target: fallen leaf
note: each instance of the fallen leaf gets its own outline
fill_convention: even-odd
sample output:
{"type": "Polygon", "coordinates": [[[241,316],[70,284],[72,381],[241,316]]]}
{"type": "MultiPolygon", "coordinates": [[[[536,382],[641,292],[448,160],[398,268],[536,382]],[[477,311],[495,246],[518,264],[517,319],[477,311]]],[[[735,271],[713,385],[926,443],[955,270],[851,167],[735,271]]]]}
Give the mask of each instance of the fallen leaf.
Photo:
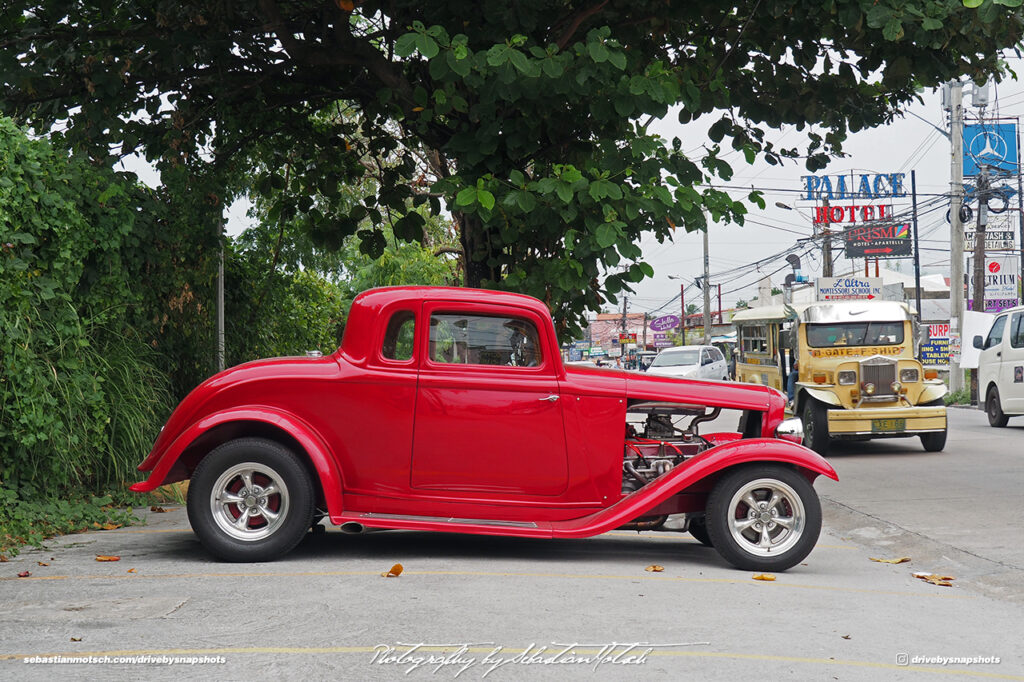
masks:
{"type": "Polygon", "coordinates": [[[869,557],[870,560],[875,562],[891,564],[898,564],[907,562],[911,561],[911,557],[902,557],[890,559],[879,558],[869,557]]]}
{"type": "Polygon", "coordinates": [[[99,527],[103,530],[113,530],[122,527],[121,524],[110,523],[106,523],[99,527]]]}
{"type": "Polygon", "coordinates": [[[156,513],[165,513],[168,511],[164,508],[159,506],[151,506],[150,511],[156,513]]]}
{"type": "Polygon", "coordinates": [[[136,571],[136,569],[132,568],[127,570],[127,573],[135,573],[136,571]]]}
{"type": "Polygon", "coordinates": [[[645,571],[650,572],[663,572],[665,567],[658,565],[650,565],[645,568],[645,571]]]}
{"type": "Polygon", "coordinates": [[[37,565],[43,567],[49,566],[49,563],[37,561],[37,565]]]}
{"type": "Polygon", "coordinates": [[[6,556],[2,555],[0,555],[0,563],[7,562],[8,560],[6,556]]]}
{"type": "Polygon", "coordinates": [[[851,635],[842,635],[841,637],[845,640],[849,640],[851,639],[851,635]]]}
{"type": "Polygon", "coordinates": [[[754,580],[765,581],[775,581],[776,577],[772,574],[755,574],[753,577],[754,580]]]}
{"type": "Polygon", "coordinates": [[[32,576],[30,571],[24,571],[17,574],[19,578],[24,578],[32,576]]]}
{"type": "Polygon", "coordinates": [[[119,556],[101,555],[96,555],[96,561],[101,562],[112,562],[121,560],[119,556]]]}
{"type": "Polygon", "coordinates": [[[403,571],[403,566],[398,563],[394,564],[389,571],[380,575],[387,578],[396,577],[400,576],[403,571]]]}
{"type": "Polygon", "coordinates": [[[939,586],[943,586],[947,587],[952,586],[952,580],[955,580],[955,577],[936,574],[932,574],[921,572],[916,572],[912,574],[912,576],[924,580],[925,582],[939,586]]]}
{"type": "Polygon", "coordinates": [[[75,642],[81,642],[82,640],[82,638],[78,637],[72,637],[71,636],[70,641],[75,642]]]}

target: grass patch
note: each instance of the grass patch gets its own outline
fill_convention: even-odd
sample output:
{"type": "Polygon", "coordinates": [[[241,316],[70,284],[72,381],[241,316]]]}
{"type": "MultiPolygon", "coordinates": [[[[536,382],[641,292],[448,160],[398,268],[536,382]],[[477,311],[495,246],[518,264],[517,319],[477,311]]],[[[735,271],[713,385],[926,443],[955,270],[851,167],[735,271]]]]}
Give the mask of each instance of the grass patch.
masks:
{"type": "Polygon", "coordinates": [[[96,496],[80,491],[69,494],[62,499],[21,499],[16,491],[0,488],[0,562],[17,555],[24,546],[40,547],[44,541],[55,536],[95,530],[110,530],[144,521],[133,514],[133,508],[124,503],[142,504],[142,498],[122,492],[96,496]]]}

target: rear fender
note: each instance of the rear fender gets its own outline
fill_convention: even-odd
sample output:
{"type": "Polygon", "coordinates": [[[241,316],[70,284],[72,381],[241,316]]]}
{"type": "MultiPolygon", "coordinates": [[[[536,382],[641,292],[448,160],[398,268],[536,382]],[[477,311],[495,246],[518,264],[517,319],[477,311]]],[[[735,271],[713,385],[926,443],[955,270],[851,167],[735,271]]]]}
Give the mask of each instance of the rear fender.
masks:
{"type": "Polygon", "coordinates": [[[130,486],[131,490],[137,492],[149,492],[168,482],[173,482],[185,479],[189,474],[181,457],[199,438],[216,428],[236,422],[256,422],[275,427],[286,433],[300,445],[318,477],[328,511],[331,517],[343,513],[342,478],[335,462],[326,445],[310,426],[294,415],[278,409],[262,406],[248,406],[210,414],[186,429],[159,455],[147,480],[130,486]]]}
{"type": "Polygon", "coordinates": [[[760,463],[777,463],[790,465],[798,469],[812,482],[819,474],[838,481],[836,471],[824,458],[809,449],[797,444],[776,439],[746,439],[726,443],[708,450],[676,467],[666,474],[626,497],[614,505],[600,512],[572,521],[553,524],[553,536],[558,537],[585,537],[605,532],[644,515],[674,495],[695,487],[726,470],[742,465],[760,463]]]}

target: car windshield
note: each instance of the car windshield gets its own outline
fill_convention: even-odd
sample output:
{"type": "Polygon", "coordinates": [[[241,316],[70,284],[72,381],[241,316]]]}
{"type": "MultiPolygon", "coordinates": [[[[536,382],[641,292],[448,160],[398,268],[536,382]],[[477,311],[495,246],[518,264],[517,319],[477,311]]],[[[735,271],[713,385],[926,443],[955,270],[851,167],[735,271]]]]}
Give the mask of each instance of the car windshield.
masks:
{"type": "Polygon", "coordinates": [[[904,328],[902,322],[891,321],[889,322],[864,322],[848,323],[808,324],[806,333],[808,346],[819,347],[887,345],[904,343],[904,328]]]}
{"type": "Polygon", "coordinates": [[[699,349],[680,349],[682,350],[663,351],[656,357],[650,367],[660,367],[681,366],[694,365],[699,364],[699,349]]]}

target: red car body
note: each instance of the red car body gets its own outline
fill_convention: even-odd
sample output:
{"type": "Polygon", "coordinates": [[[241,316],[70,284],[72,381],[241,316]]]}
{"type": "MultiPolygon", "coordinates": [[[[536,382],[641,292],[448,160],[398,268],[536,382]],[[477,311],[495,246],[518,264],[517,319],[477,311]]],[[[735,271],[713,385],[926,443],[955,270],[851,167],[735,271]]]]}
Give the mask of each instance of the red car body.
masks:
{"type": "Polygon", "coordinates": [[[466,289],[402,287],[366,291],[353,302],[341,347],[331,356],[282,358],[250,362],[219,373],[193,390],[172,414],[139,470],[151,474],[131,489],[142,493],[192,476],[201,462],[220,446],[246,437],[279,443],[301,461],[309,473],[315,497],[315,518],[324,514],[332,524],[361,528],[411,529],[520,536],[583,537],[673,514],[703,515],[712,489],[723,475],[748,465],[768,463],[797,472],[809,482],[820,474],[836,480],[835,470],[816,453],[774,435],[784,416],[784,396],[768,387],[675,379],[614,370],[563,365],[551,317],[543,302],[523,295],[466,289]],[[448,315],[521,320],[535,327],[536,361],[530,366],[435,362],[436,318],[448,315]],[[628,435],[627,412],[637,406],[651,414],[678,409],[685,415],[718,408],[740,410],[747,416],[745,429],[699,435],[699,446],[686,446],[682,436],[662,440],[628,435]],[[673,455],[653,476],[637,489],[624,488],[624,459],[646,464],[655,450],[673,455]],[[394,320],[413,319],[411,358],[395,359],[386,350],[394,320]]]}

